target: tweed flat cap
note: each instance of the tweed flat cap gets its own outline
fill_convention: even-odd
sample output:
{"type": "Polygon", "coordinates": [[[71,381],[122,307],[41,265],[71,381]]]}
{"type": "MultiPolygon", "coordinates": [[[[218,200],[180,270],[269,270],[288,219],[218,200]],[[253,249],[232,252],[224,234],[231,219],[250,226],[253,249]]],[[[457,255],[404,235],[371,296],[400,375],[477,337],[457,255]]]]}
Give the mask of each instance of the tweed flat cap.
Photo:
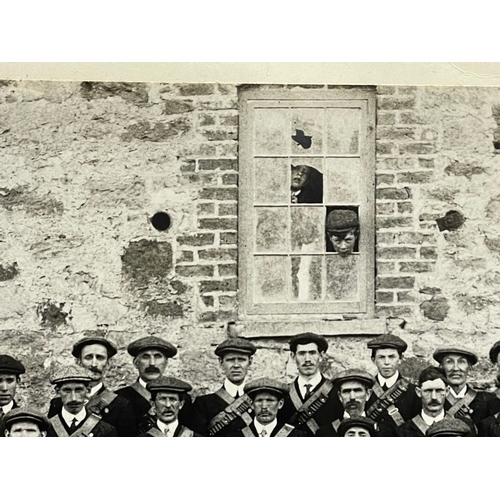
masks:
{"type": "Polygon", "coordinates": [[[307,332],[296,335],[290,339],[289,343],[291,351],[296,351],[297,345],[302,345],[310,343],[314,343],[317,345],[320,352],[326,352],[328,348],[328,343],[324,337],[320,335],[311,332],[307,332]]]}
{"type": "Polygon", "coordinates": [[[39,411],[29,407],[23,408],[15,408],[10,411],[5,415],[4,422],[6,428],[10,430],[13,423],[19,422],[23,422],[28,421],[36,423],[41,431],[47,431],[50,425],[50,423],[47,417],[39,411]]]}
{"type": "Polygon", "coordinates": [[[438,362],[441,363],[444,357],[449,354],[454,354],[461,355],[465,357],[470,360],[471,366],[477,363],[478,359],[477,355],[471,351],[467,349],[461,347],[453,346],[449,346],[436,349],[433,354],[433,358],[438,362]]]}
{"type": "Polygon", "coordinates": [[[62,366],[58,368],[51,374],[50,379],[50,384],[58,385],[67,382],[82,382],[87,383],[93,380],[92,376],[92,372],[78,365],[70,365],[66,366],[62,366]]]}
{"type": "Polygon", "coordinates": [[[337,387],[341,384],[348,381],[358,381],[362,383],[369,388],[372,388],[375,383],[374,377],[368,372],[363,370],[357,369],[351,369],[340,372],[336,375],[332,380],[333,385],[337,387]]]}
{"type": "Polygon", "coordinates": [[[367,347],[372,350],[384,348],[390,348],[397,349],[401,353],[406,352],[408,345],[404,340],[397,336],[390,334],[385,334],[376,337],[376,338],[371,340],[367,343],[367,347]]]}
{"type": "Polygon", "coordinates": [[[84,346],[90,345],[97,344],[103,345],[107,350],[108,354],[108,358],[113,357],[117,352],[117,348],[114,343],[102,337],[84,337],[75,343],[72,350],[72,355],[78,359],[84,346]]]}
{"type": "Polygon", "coordinates": [[[134,357],[138,355],[142,351],[150,349],[158,350],[164,353],[167,358],[174,357],[177,353],[177,348],[169,342],[159,337],[151,335],[139,339],[133,342],[128,345],[127,350],[130,355],[134,357]]]}
{"type": "Polygon", "coordinates": [[[499,351],[500,353],[500,341],[497,341],[492,347],[489,352],[489,357],[493,364],[495,364],[497,363],[498,355],[499,351]]]}
{"type": "Polygon", "coordinates": [[[251,396],[256,394],[259,392],[265,391],[277,394],[281,398],[285,396],[288,392],[288,385],[284,383],[265,377],[256,379],[247,383],[244,388],[245,393],[251,396]]]}
{"type": "Polygon", "coordinates": [[[217,356],[222,357],[225,353],[230,352],[238,352],[246,354],[252,356],[256,352],[256,348],[253,343],[243,338],[229,338],[224,341],[216,347],[215,351],[214,351],[217,356]]]}
{"type": "Polygon", "coordinates": [[[160,391],[173,392],[186,393],[192,390],[192,386],[188,383],[180,379],[173,377],[160,377],[152,381],[147,383],[146,388],[151,392],[162,392],[160,391]]]}
{"type": "Polygon", "coordinates": [[[0,372],[3,373],[14,374],[19,375],[25,373],[25,368],[23,364],[14,358],[9,355],[0,355],[0,372]]]}
{"type": "Polygon", "coordinates": [[[355,229],[359,227],[359,221],[357,213],[353,210],[345,209],[333,209],[328,215],[326,222],[326,227],[327,231],[340,232],[347,232],[350,230],[355,229]]]}
{"type": "Polygon", "coordinates": [[[376,423],[371,419],[363,416],[354,417],[348,418],[342,421],[339,426],[338,431],[338,435],[344,437],[347,431],[353,427],[360,427],[367,430],[372,438],[376,433],[376,423]]]}
{"type": "Polygon", "coordinates": [[[442,420],[434,423],[427,429],[426,434],[427,437],[431,437],[462,436],[460,437],[470,436],[471,432],[470,427],[466,423],[461,420],[450,417],[446,417],[442,420]]]}

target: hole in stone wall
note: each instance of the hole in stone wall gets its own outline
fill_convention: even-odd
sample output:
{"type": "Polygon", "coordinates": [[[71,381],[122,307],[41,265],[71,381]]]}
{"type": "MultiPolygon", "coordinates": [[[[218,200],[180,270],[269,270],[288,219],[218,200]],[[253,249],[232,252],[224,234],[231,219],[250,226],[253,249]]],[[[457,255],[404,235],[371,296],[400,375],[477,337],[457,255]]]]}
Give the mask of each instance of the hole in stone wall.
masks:
{"type": "Polygon", "coordinates": [[[151,217],[151,222],[153,226],[153,227],[159,231],[163,231],[168,230],[171,224],[171,219],[168,213],[164,212],[158,212],[151,217]]]}

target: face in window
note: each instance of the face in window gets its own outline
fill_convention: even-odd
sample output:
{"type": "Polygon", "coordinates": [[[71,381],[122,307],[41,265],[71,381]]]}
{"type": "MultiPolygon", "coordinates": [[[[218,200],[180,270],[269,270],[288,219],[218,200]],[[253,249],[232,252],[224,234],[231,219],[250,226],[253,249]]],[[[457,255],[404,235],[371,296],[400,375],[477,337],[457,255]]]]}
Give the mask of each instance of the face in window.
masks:
{"type": "Polygon", "coordinates": [[[313,342],[301,345],[297,345],[296,353],[290,353],[296,364],[299,373],[305,377],[311,377],[319,371],[320,363],[323,357],[323,353],[320,353],[317,344],[313,342]]]}
{"type": "Polygon", "coordinates": [[[0,373],[0,406],[4,406],[9,404],[13,400],[15,396],[17,385],[18,380],[16,375],[12,374],[4,373],[0,373]]]}
{"type": "Polygon", "coordinates": [[[56,389],[56,390],[60,397],[64,408],[71,414],[78,414],[83,408],[89,393],[88,387],[83,382],[66,382],[56,389]]]}
{"type": "Polygon", "coordinates": [[[452,386],[463,386],[466,382],[470,366],[469,362],[467,358],[461,355],[457,354],[447,354],[443,359],[441,364],[443,369],[445,372],[448,382],[452,386]]]}
{"type": "Polygon", "coordinates": [[[292,164],[291,171],[291,191],[298,191],[302,189],[308,181],[310,173],[310,169],[307,165],[293,166],[292,164]]]}
{"type": "Polygon", "coordinates": [[[10,429],[5,431],[6,437],[45,437],[46,433],[45,431],[40,431],[38,426],[35,422],[27,421],[22,422],[17,422],[13,423],[10,429]]]}
{"type": "Polygon", "coordinates": [[[249,368],[251,364],[251,358],[249,355],[237,352],[233,352],[229,351],[223,355],[222,359],[218,358],[225,375],[229,381],[236,385],[240,385],[245,379],[248,373],[249,368]]]}
{"type": "Polygon", "coordinates": [[[338,394],[340,400],[346,412],[352,417],[361,415],[365,410],[365,405],[371,394],[371,390],[366,387],[363,383],[356,381],[347,381],[342,383],[338,394]]]}
{"type": "Polygon", "coordinates": [[[335,252],[337,252],[340,256],[344,257],[350,255],[353,251],[356,243],[358,232],[355,228],[344,233],[338,232],[334,233],[330,232],[328,234],[329,238],[332,243],[335,252]]]}
{"type": "Polygon", "coordinates": [[[157,379],[163,374],[166,368],[168,360],[167,359],[163,352],[153,349],[141,351],[134,359],[134,364],[138,370],[140,378],[144,381],[147,382],[157,379]]]}
{"type": "Polygon", "coordinates": [[[93,344],[89,345],[85,345],[80,352],[79,364],[92,372],[92,377],[94,381],[99,382],[101,381],[108,361],[108,353],[106,347],[101,344],[93,344]]]}
{"type": "Polygon", "coordinates": [[[396,372],[400,363],[400,356],[399,352],[395,349],[391,348],[383,348],[381,349],[377,349],[372,359],[376,366],[381,376],[387,379],[393,376],[396,372]]]}
{"type": "Polygon", "coordinates": [[[157,417],[161,421],[166,424],[168,424],[174,421],[178,418],[178,415],[184,404],[179,394],[180,393],[164,391],[157,393],[154,403],[157,417]]]}
{"type": "Polygon", "coordinates": [[[255,416],[258,422],[263,425],[267,425],[277,418],[278,411],[284,406],[284,400],[273,393],[262,391],[257,394],[254,398],[252,404],[255,416]]]}
{"type": "Polygon", "coordinates": [[[424,381],[421,387],[416,387],[415,390],[417,395],[421,400],[423,409],[429,414],[434,415],[438,415],[443,409],[446,397],[449,391],[449,389],[443,380],[439,378],[432,380],[424,381]]]}
{"type": "Polygon", "coordinates": [[[365,428],[357,426],[354,426],[347,430],[347,431],[344,436],[345,437],[371,437],[370,434],[365,428]]]}

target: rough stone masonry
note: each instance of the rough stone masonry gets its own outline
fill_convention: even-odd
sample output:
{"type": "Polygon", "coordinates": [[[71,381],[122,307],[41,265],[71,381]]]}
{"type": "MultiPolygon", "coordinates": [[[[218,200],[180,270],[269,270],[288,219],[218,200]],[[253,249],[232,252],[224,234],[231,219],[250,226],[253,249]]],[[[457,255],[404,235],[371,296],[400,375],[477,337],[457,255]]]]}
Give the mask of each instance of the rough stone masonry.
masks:
{"type": "MultiPolygon", "coordinates": [[[[84,332],[101,331],[121,347],[106,378],[113,389],[131,382],[135,374],[125,347],[133,338],[157,332],[179,346],[179,355],[169,363],[170,372],[192,382],[199,392],[216,389],[220,372],[212,349],[227,336],[228,323],[237,319],[238,86],[215,84],[173,84],[1,81],[0,90],[0,350],[18,357],[27,367],[19,398],[45,408],[52,393],[47,377],[54,363],[73,363],[69,348],[84,332]],[[166,231],[155,230],[150,218],[160,210],[171,215],[171,227],[166,231]]],[[[377,87],[376,286],[377,316],[387,318],[387,330],[402,335],[409,345],[403,372],[412,376],[429,363],[436,344],[463,344],[475,349],[481,358],[472,375],[478,387],[493,387],[495,371],[487,359],[488,349],[500,336],[500,158],[495,147],[500,145],[500,88],[377,87]],[[455,211],[463,218],[459,227],[441,230],[436,221],[455,211]]],[[[329,336],[330,346],[324,368],[327,374],[355,365],[372,370],[365,336],[329,336]]],[[[252,373],[282,378],[293,376],[285,339],[259,339],[252,373]]]]}

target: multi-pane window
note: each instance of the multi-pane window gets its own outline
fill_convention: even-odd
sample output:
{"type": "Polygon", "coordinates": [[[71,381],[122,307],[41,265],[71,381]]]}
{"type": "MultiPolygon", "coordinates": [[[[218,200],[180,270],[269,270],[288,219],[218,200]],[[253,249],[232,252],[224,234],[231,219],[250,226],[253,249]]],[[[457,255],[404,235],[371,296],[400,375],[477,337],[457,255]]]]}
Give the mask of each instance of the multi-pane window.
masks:
{"type": "Polygon", "coordinates": [[[375,125],[374,96],[371,90],[362,89],[316,90],[312,91],[247,89],[240,92],[240,204],[239,208],[240,302],[242,316],[312,314],[324,316],[339,314],[359,314],[365,317],[373,316],[374,305],[374,137],[375,125]]]}

